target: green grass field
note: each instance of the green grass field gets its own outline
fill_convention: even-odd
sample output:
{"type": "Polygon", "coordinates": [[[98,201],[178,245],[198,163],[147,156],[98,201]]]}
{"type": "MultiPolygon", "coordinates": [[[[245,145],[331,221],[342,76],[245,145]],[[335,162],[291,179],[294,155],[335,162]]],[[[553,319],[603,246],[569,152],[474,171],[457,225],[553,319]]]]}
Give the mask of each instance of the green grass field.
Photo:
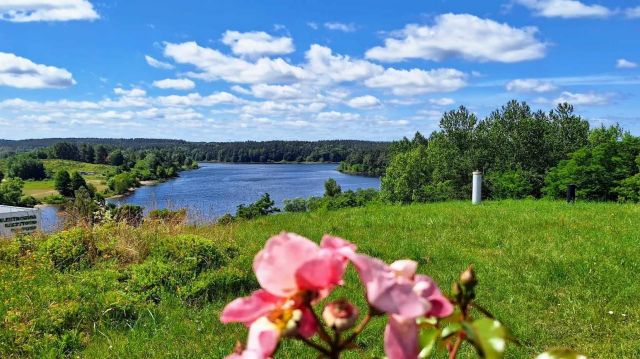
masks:
{"type": "MultiPolygon", "coordinates": [[[[114,166],[99,164],[94,164],[68,160],[50,159],[52,160],[42,160],[46,171],[52,176],[60,170],[66,170],[70,172],[74,171],[88,173],[83,175],[86,181],[94,185],[99,192],[106,190],[106,174],[114,170],[114,166]]],[[[42,199],[48,196],[58,194],[54,187],[54,182],[51,178],[39,181],[25,181],[25,185],[23,189],[24,194],[35,197],[37,199],[42,199]]],[[[5,163],[0,163],[0,168],[4,167],[5,163]]]]}
{"type": "MultiPolygon", "coordinates": [[[[598,203],[579,203],[575,205],[544,201],[484,202],[480,207],[458,202],[404,206],[376,206],[335,211],[276,215],[226,226],[167,228],[153,224],[139,229],[111,228],[96,229],[91,236],[96,248],[93,256],[71,269],[62,272],[51,267],[51,255],[41,243],[46,237],[24,240],[20,246],[6,242],[0,248],[0,317],[0,357],[53,356],[72,353],[91,358],[128,357],[220,358],[229,352],[237,339],[243,339],[247,332],[241,325],[220,325],[218,316],[225,303],[237,296],[247,294],[255,285],[250,269],[253,257],[269,236],[284,230],[296,232],[317,241],[325,232],[341,236],[358,244],[360,251],[390,261],[401,258],[412,258],[420,263],[420,271],[433,277],[446,293],[459,272],[474,263],[479,279],[478,302],[495,314],[522,343],[522,347],[510,347],[507,357],[529,358],[546,349],[560,347],[576,349],[593,358],[640,358],[640,206],[598,203]],[[179,279],[172,274],[185,266],[184,258],[190,255],[173,256],[167,244],[184,234],[195,234],[220,247],[234,247],[229,260],[220,267],[179,279]],[[158,289],[153,301],[148,299],[149,288],[158,289]]],[[[385,319],[375,319],[358,342],[364,349],[345,356],[350,359],[382,356],[381,334],[385,319]]],[[[351,294],[359,287],[355,271],[349,268],[346,279],[348,286],[337,290],[332,297],[347,296],[364,309],[362,297],[351,294]]],[[[278,358],[311,357],[298,343],[289,342],[282,347],[278,358]]],[[[469,357],[471,352],[468,347],[461,357],[469,357]]]]}

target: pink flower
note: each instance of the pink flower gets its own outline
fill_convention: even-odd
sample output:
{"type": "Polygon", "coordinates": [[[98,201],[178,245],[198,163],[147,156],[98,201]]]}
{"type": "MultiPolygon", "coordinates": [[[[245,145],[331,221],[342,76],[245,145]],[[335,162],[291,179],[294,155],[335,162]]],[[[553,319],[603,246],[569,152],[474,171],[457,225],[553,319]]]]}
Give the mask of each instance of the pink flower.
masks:
{"type": "Polygon", "coordinates": [[[416,319],[423,316],[438,317],[445,317],[453,313],[453,307],[447,298],[443,296],[435,283],[430,277],[422,275],[416,275],[417,262],[409,260],[401,260],[388,265],[380,260],[363,255],[353,253],[347,255],[358,271],[367,291],[367,299],[371,306],[378,310],[389,314],[389,321],[385,330],[385,351],[388,357],[396,359],[416,358],[418,354],[418,328],[416,324],[416,319]]]}
{"type": "Polygon", "coordinates": [[[355,251],[355,246],[344,240],[336,237],[324,236],[320,246],[309,240],[296,234],[284,232],[269,239],[264,248],[255,256],[253,268],[261,288],[248,297],[238,298],[227,305],[220,316],[223,323],[239,322],[251,327],[246,350],[241,354],[240,358],[267,358],[273,353],[281,336],[286,335],[300,335],[306,337],[316,334],[318,324],[309,308],[309,301],[326,296],[337,285],[341,284],[344,271],[348,262],[346,257],[355,251]]]}

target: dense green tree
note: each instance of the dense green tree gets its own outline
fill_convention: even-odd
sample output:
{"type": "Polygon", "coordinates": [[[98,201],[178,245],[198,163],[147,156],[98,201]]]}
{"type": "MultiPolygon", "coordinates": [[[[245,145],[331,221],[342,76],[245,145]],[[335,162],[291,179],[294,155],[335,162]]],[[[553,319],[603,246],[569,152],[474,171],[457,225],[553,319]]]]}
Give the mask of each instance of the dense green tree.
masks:
{"type": "Polygon", "coordinates": [[[330,178],[325,181],[324,185],[325,191],[324,196],[329,197],[334,197],[338,195],[342,192],[342,190],[340,186],[335,179],[331,178],[330,178]]]}
{"type": "Polygon", "coordinates": [[[265,193],[260,199],[253,203],[248,205],[244,205],[242,204],[237,207],[236,216],[237,218],[248,219],[252,219],[258,217],[281,211],[275,207],[275,202],[271,199],[269,194],[265,193]]]}
{"type": "Polygon", "coordinates": [[[21,205],[22,191],[24,183],[21,179],[17,178],[10,178],[0,184],[0,204],[5,205],[13,206],[17,206],[21,205]]]}
{"type": "Polygon", "coordinates": [[[93,145],[83,144],[81,146],[81,153],[82,161],[85,162],[90,163],[94,163],[95,161],[95,151],[93,145]]]}
{"type": "Polygon", "coordinates": [[[0,184],[3,180],[4,178],[4,173],[0,170],[0,184]]]}
{"type": "Polygon", "coordinates": [[[68,197],[72,197],[74,193],[74,190],[71,182],[71,178],[69,174],[66,170],[61,170],[56,173],[54,177],[54,186],[57,191],[63,196],[68,197]]]}
{"type": "Polygon", "coordinates": [[[43,163],[39,160],[23,155],[12,157],[7,161],[7,177],[17,177],[26,180],[41,180],[46,178],[46,172],[43,163]]]}
{"type": "Polygon", "coordinates": [[[124,164],[125,162],[125,158],[121,150],[115,150],[109,154],[108,160],[111,165],[116,166],[120,166],[124,164]]]}
{"type": "Polygon", "coordinates": [[[392,202],[408,203],[414,201],[418,201],[424,198],[423,188],[430,183],[432,169],[426,155],[427,148],[423,145],[418,145],[413,148],[405,152],[400,152],[393,156],[387,168],[386,173],[381,182],[383,198],[392,202]]]}
{"type": "Polygon", "coordinates": [[[103,164],[107,164],[108,162],[108,156],[109,154],[105,146],[101,145],[97,145],[95,148],[95,163],[103,164]]]}
{"type": "Polygon", "coordinates": [[[82,159],[82,156],[78,147],[76,144],[67,142],[58,142],[53,145],[52,149],[52,153],[54,158],[68,160],[75,160],[77,161],[82,159]]]}

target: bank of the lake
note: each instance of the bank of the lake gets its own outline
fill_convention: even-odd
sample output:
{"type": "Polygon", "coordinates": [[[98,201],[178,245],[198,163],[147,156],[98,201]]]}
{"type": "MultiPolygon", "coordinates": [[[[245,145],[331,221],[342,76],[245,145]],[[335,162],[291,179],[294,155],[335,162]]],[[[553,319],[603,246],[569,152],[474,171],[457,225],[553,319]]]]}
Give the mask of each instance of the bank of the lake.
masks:
{"type": "Polygon", "coordinates": [[[126,196],[109,199],[109,202],[117,204],[132,204],[144,207],[146,211],[159,208],[187,208],[190,222],[209,222],[227,213],[234,213],[238,205],[254,202],[264,193],[269,193],[278,207],[282,207],[284,200],[301,197],[321,196],[324,192],[324,181],[333,177],[344,190],[354,189],[379,188],[380,183],[379,178],[348,175],[338,171],[336,163],[296,163],[242,164],[202,162],[199,169],[181,172],[179,177],[153,185],[140,187],[126,196]]]}

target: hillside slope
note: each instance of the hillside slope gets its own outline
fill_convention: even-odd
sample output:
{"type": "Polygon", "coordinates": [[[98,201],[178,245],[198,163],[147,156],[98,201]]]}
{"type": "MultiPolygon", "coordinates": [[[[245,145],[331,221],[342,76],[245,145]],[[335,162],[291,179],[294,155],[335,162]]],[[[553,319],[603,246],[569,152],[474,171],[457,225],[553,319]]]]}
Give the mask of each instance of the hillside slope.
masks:
{"type": "MultiPolygon", "coordinates": [[[[7,318],[0,327],[0,356],[22,356],[79,352],[88,357],[222,357],[230,351],[237,339],[244,339],[245,329],[238,325],[221,325],[218,318],[221,309],[231,298],[246,294],[256,285],[250,270],[253,257],[269,236],[286,229],[317,240],[326,232],[357,242],[360,251],[387,260],[410,258],[420,262],[420,271],[433,277],[445,292],[460,271],[473,262],[480,280],[478,296],[480,302],[507,325],[524,346],[509,349],[510,357],[529,357],[550,347],[570,347],[596,358],[639,357],[640,314],[638,310],[640,258],[640,206],[581,202],[572,206],[559,202],[533,201],[487,202],[479,206],[458,202],[405,206],[373,206],[364,208],[300,214],[282,214],[226,226],[186,227],[175,228],[151,225],[135,230],[115,227],[97,229],[70,241],[70,232],[42,244],[47,238],[24,239],[20,245],[4,243],[0,248],[0,316],[7,318]],[[51,269],[61,237],[67,243],[93,243],[87,251],[78,251],[75,260],[51,269]],[[199,259],[206,253],[220,259],[214,267],[201,267],[199,259]]],[[[382,354],[380,333],[385,321],[377,319],[359,342],[367,353],[350,353],[348,359],[382,354]]],[[[295,343],[285,344],[281,357],[307,357],[295,343]]],[[[347,295],[362,307],[362,298],[350,296],[346,287],[334,295],[347,295]]],[[[348,270],[347,283],[357,283],[354,270],[348,270]]]]}

